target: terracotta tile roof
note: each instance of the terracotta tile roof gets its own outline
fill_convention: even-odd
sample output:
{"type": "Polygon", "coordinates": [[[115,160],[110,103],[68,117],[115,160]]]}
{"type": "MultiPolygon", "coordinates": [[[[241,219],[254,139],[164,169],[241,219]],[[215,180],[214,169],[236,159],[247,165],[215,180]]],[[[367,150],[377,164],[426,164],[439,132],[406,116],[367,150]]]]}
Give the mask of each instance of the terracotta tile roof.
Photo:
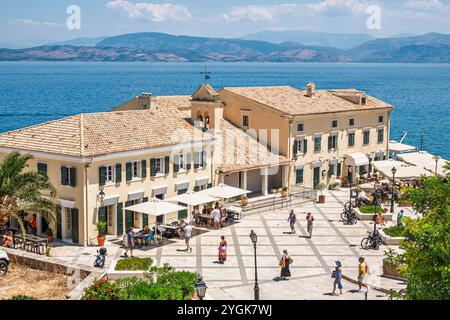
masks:
{"type": "Polygon", "coordinates": [[[191,98],[191,96],[156,96],[151,98],[152,106],[156,106],[160,109],[189,109],[190,111],[191,106],[190,102],[191,98]]]}
{"type": "Polygon", "coordinates": [[[221,168],[224,173],[257,168],[280,164],[286,164],[290,162],[289,159],[281,155],[277,155],[273,153],[265,146],[247,134],[241,129],[235,126],[230,122],[226,120],[222,120],[221,125],[222,139],[218,141],[221,142],[221,148],[222,152],[221,157],[221,163],[216,165],[221,168]]]}
{"type": "Polygon", "coordinates": [[[292,116],[299,115],[355,111],[379,109],[391,109],[392,106],[373,97],[365,95],[364,93],[354,89],[334,90],[316,90],[312,97],[306,96],[306,90],[301,90],[288,86],[281,86],[275,87],[226,87],[219,92],[227,91],[255,101],[268,106],[281,112],[292,116]],[[367,101],[366,105],[362,105],[356,104],[343,97],[352,95],[363,95],[367,96],[367,101]]]}
{"type": "Polygon", "coordinates": [[[197,141],[203,138],[209,141],[213,137],[207,133],[194,135],[195,128],[186,118],[186,113],[175,110],[168,110],[164,112],[153,112],[149,110],[135,110],[131,111],[97,113],[77,115],[5,133],[0,135],[0,146],[14,149],[80,157],[90,157],[104,155],[119,152],[131,151],[156,147],[173,145],[177,143],[172,136],[175,129],[182,129],[189,134],[182,136],[195,137],[197,141]]]}

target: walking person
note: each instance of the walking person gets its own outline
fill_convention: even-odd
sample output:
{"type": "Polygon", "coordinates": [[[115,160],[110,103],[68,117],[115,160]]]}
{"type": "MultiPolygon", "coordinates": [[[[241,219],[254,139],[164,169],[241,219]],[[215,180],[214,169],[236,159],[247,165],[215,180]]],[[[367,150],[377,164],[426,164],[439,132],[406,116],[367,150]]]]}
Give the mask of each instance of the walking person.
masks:
{"type": "Polygon", "coordinates": [[[334,277],[334,280],[332,294],[333,296],[336,295],[336,289],[339,289],[340,291],[341,296],[343,292],[342,291],[343,287],[342,282],[342,264],[340,261],[336,261],[335,264],[336,264],[335,269],[332,274],[332,277],[334,277]]]}
{"type": "Polygon", "coordinates": [[[397,226],[403,226],[404,210],[402,209],[397,215],[397,226]]]}
{"type": "Polygon", "coordinates": [[[133,257],[134,243],[134,238],[135,234],[133,230],[133,228],[129,228],[127,232],[124,236],[124,240],[126,237],[126,243],[124,243],[126,249],[124,255],[125,257],[129,257],[128,256],[127,254],[129,250],[132,258],[133,257]]]}
{"type": "Polygon", "coordinates": [[[35,214],[34,213],[28,222],[29,226],[29,227],[31,231],[31,234],[35,236],[37,235],[37,215],[35,214]]]}
{"type": "Polygon", "coordinates": [[[227,257],[227,241],[226,241],[224,236],[221,236],[221,242],[220,240],[218,251],[219,249],[219,255],[218,257],[219,263],[223,264],[226,261],[227,257]]]}
{"type": "Polygon", "coordinates": [[[291,233],[291,234],[295,234],[296,233],[295,229],[296,217],[296,213],[295,215],[294,210],[291,210],[289,214],[288,221],[290,225],[291,233]]]}
{"type": "Polygon", "coordinates": [[[306,217],[307,223],[307,231],[309,235],[309,238],[313,237],[312,236],[313,225],[313,221],[315,220],[311,212],[308,212],[306,217]]]}
{"type": "Polygon", "coordinates": [[[358,272],[358,281],[359,291],[363,290],[362,289],[364,279],[366,275],[366,274],[370,274],[368,265],[367,264],[364,257],[360,257],[359,259],[358,272]]]}
{"type": "Polygon", "coordinates": [[[186,251],[190,253],[192,253],[192,247],[190,246],[190,242],[192,235],[192,226],[187,222],[186,222],[184,227],[183,228],[184,236],[186,247],[186,251]]]}
{"type": "Polygon", "coordinates": [[[284,280],[288,280],[287,278],[291,277],[291,275],[289,267],[293,262],[292,258],[288,255],[288,251],[286,249],[284,250],[283,251],[283,255],[279,264],[279,265],[281,268],[281,278],[284,280]]]}
{"type": "Polygon", "coordinates": [[[216,205],[214,209],[211,213],[211,214],[213,221],[215,230],[217,230],[221,228],[220,223],[221,225],[221,213],[218,206],[216,205]]]}

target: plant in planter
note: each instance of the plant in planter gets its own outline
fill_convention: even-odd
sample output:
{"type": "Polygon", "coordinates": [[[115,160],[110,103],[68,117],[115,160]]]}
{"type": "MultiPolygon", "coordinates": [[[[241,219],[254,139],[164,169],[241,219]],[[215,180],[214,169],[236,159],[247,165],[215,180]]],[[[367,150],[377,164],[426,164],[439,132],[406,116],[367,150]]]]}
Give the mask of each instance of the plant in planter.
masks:
{"type": "Polygon", "coordinates": [[[401,273],[401,269],[403,265],[404,265],[406,261],[404,256],[403,255],[398,253],[392,249],[388,249],[385,253],[385,257],[383,260],[383,274],[398,277],[402,277],[401,273]]]}
{"type": "Polygon", "coordinates": [[[335,182],[334,183],[330,183],[328,186],[328,189],[331,190],[337,190],[339,185],[339,183],[335,182]]]}
{"type": "Polygon", "coordinates": [[[246,205],[247,207],[249,200],[248,202],[248,197],[246,195],[242,195],[241,198],[241,206],[245,207],[246,205]]]}
{"type": "Polygon", "coordinates": [[[344,187],[349,187],[349,177],[348,176],[344,177],[341,181],[341,186],[344,187]]]}
{"type": "Polygon", "coordinates": [[[47,239],[49,243],[53,241],[53,232],[49,227],[46,231],[46,233],[47,239]]]}
{"type": "Polygon", "coordinates": [[[323,190],[327,189],[326,188],[326,185],[323,183],[319,183],[316,188],[319,192],[320,191],[319,199],[319,203],[323,204],[324,202],[325,204],[325,196],[323,194],[323,190]]]}
{"type": "Polygon", "coordinates": [[[105,234],[107,226],[106,222],[98,220],[96,224],[96,230],[98,233],[97,239],[98,241],[98,245],[102,247],[104,245],[106,238],[105,234]]]}
{"type": "Polygon", "coordinates": [[[287,188],[286,186],[282,188],[281,191],[281,196],[283,197],[287,197],[288,195],[288,186],[287,188]]]}

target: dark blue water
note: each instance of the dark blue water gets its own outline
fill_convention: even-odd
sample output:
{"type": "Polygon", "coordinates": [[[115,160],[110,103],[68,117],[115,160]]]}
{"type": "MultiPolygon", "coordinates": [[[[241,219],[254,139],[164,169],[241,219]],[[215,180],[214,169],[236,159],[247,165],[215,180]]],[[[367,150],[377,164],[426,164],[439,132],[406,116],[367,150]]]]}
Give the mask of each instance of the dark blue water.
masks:
{"type": "MultiPolygon", "coordinates": [[[[106,111],[128,100],[144,91],[148,91],[156,95],[189,95],[202,83],[204,64],[190,63],[44,63],[21,63],[0,63],[0,132],[6,131],[83,112],[106,111]]],[[[217,89],[226,86],[288,85],[304,88],[307,82],[314,81],[319,89],[342,88],[356,88],[392,104],[395,108],[392,117],[392,134],[390,138],[399,140],[406,129],[409,133],[404,143],[420,146],[420,133],[424,133],[424,149],[450,159],[450,65],[384,64],[323,64],[279,63],[210,63],[207,68],[212,72],[210,83],[217,89]]]]}

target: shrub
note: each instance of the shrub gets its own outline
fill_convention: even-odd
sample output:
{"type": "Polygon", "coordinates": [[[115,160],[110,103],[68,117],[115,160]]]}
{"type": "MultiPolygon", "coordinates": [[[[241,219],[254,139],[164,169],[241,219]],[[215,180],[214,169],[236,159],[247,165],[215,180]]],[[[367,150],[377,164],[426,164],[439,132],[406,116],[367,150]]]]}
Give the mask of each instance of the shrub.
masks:
{"type": "Polygon", "coordinates": [[[164,274],[157,278],[157,284],[158,284],[164,287],[171,287],[175,288],[177,287],[181,290],[182,294],[182,298],[185,299],[189,298],[196,292],[194,287],[199,277],[199,275],[195,273],[183,271],[181,272],[173,272],[164,274]]]}
{"type": "Polygon", "coordinates": [[[120,292],[121,288],[115,283],[103,279],[96,282],[89,287],[85,288],[84,293],[85,293],[81,300],[120,300],[120,292]]]}
{"type": "Polygon", "coordinates": [[[405,227],[403,226],[395,226],[391,227],[383,229],[383,232],[388,235],[392,237],[403,237],[405,234],[405,227]]]}
{"type": "Polygon", "coordinates": [[[17,300],[15,301],[24,300],[37,300],[39,299],[30,296],[22,295],[14,295],[16,296],[12,296],[9,300],[17,300]]]}
{"type": "Polygon", "coordinates": [[[122,288],[121,295],[121,299],[124,300],[183,300],[183,292],[179,286],[164,286],[160,284],[152,282],[151,280],[147,279],[128,278],[118,279],[117,284],[122,288]]]}
{"type": "Polygon", "coordinates": [[[125,270],[132,271],[146,271],[150,269],[152,264],[153,264],[153,259],[151,258],[146,258],[132,257],[130,258],[118,260],[116,265],[115,268],[116,271],[121,271],[125,270]]]}
{"type": "Polygon", "coordinates": [[[331,182],[328,186],[328,189],[331,190],[336,190],[338,188],[339,184],[336,182],[332,183],[331,182]]]}
{"type": "Polygon", "coordinates": [[[389,249],[384,253],[386,258],[383,261],[385,265],[389,266],[394,267],[399,270],[400,266],[404,265],[406,261],[404,255],[402,255],[398,253],[392,249],[389,249]]]}
{"type": "MultiPolygon", "coordinates": [[[[359,209],[360,212],[366,214],[374,214],[375,212],[375,206],[371,205],[363,205],[365,206],[361,206],[359,209]]],[[[377,213],[385,213],[384,209],[379,206],[377,206],[377,213]]]]}

